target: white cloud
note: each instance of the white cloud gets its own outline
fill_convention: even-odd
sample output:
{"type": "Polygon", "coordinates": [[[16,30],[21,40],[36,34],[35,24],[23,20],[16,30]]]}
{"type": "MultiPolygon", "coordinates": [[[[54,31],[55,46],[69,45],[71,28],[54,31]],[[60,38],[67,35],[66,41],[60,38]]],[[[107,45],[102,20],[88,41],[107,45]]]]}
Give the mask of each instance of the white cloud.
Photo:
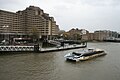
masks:
{"type": "Polygon", "coordinates": [[[44,12],[48,13],[52,16],[56,18],[55,19],[60,26],[61,30],[62,29],[68,30],[73,27],[83,28],[87,29],[91,31],[98,29],[107,29],[120,31],[120,27],[119,29],[120,23],[119,24],[120,18],[119,16],[120,12],[120,0],[0,0],[0,8],[3,9],[14,11],[22,10],[24,9],[30,5],[34,5],[39,7],[44,10],[44,12]]]}

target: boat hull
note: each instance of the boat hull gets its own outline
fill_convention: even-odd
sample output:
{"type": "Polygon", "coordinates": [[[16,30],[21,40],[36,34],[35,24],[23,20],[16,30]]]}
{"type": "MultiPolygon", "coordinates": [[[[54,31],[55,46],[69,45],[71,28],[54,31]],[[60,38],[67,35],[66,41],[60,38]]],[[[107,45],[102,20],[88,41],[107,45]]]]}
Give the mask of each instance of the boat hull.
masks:
{"type": "Polygon", "coordinates": [[[103,53],[96,54],[89,56],[84,56],[80,57],[80,61],[84,61],[97,57],[106,55],[106,53],[105,52],[101,52],[103,53]]]}
{"type": "Polygon", "coordinates": [[[95,50],[93,51],[89,51],[81,53],[77,53],[75,52],[67,54],[63,57],[67,58],[65,59],[69,61],[74,61],[78,62],[79,61],[83,61],[91,59],[97,57],[106,55],[106,53],[102,50],[95,50]]]}

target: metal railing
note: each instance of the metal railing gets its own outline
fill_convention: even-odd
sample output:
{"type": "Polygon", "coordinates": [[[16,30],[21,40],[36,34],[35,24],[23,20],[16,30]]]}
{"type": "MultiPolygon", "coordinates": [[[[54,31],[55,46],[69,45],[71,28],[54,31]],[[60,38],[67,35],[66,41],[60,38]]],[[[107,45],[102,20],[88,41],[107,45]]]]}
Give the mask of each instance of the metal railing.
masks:
{"type": "Polygon", "coordinates": [[[0,46],[0,51],[34,51],[34,46],[0,46]]]}

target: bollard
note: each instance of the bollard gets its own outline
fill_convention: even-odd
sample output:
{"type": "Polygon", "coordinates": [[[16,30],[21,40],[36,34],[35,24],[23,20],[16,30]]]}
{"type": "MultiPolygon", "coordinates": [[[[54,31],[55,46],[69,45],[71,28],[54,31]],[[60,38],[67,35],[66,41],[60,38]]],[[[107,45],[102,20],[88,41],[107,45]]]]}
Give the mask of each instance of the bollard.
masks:
{"type": "Polygon", "coordinates": [[[39,51],[39,44],[35,44],[34,47],[34,51],[37,52],[39,51]]]}

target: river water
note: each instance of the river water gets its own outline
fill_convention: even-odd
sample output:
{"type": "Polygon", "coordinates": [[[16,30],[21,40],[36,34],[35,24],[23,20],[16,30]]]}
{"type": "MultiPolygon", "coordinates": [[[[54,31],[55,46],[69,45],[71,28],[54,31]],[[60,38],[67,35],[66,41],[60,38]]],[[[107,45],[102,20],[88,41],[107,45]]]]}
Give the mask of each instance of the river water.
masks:
{"type": "Polygon", "coordinates": [[[98,43],[88,43],[88,47],[100,48],[105,50],[107,53],[107,55],[89,60],[88,61],[78,62],[71,62],[65,61],[64,56],[66,54],[73,51],[79,51],[79,49],[68,50],[64,51],[55,52],[45,53],[32,53],[18,54],[0,55],[0,80],[120,80],[120,43],[112,43],[106,42],[108,43],[102,42],[98,43]]]}

